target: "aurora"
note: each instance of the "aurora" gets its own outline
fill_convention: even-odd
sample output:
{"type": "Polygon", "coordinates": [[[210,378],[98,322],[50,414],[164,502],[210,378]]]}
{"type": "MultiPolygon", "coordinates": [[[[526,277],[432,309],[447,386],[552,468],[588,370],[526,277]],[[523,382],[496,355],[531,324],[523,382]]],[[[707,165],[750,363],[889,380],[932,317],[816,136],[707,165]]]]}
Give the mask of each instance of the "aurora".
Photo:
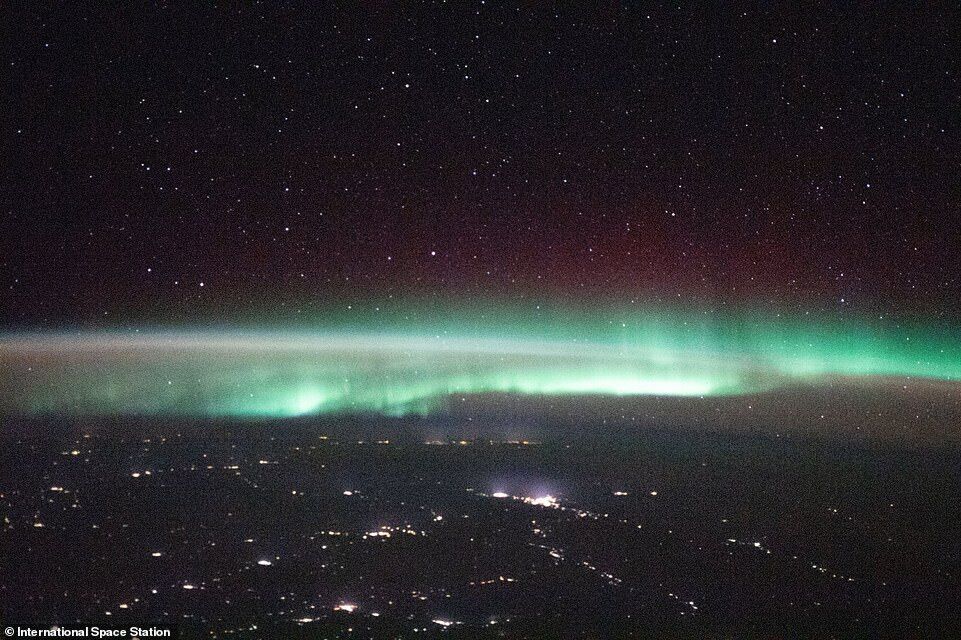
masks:
{"type": "Polygon", "coordinates": [[[859,385],[893,377],[961,382],[961,346],[953,329],[893,322],[784,318],[777,315],[724,316],[657,310],[645,312],[541,314],[519,323],[519,311],[485,315],[500,320],[477,322],[474,313],[432,322],[408,316],[398,321],[353,325],[336,321],[323,328],[273,329],[113,331],[8,334],[0,342],[0,410],[11,415],[121,415],[265,418],[346,413],[425,415],[443,412],[460,397],[479,393],[540,397],[565,396],[664,396],[696,399],[764,393],[787,387],[829,384],[836,379],[859,385]]]}

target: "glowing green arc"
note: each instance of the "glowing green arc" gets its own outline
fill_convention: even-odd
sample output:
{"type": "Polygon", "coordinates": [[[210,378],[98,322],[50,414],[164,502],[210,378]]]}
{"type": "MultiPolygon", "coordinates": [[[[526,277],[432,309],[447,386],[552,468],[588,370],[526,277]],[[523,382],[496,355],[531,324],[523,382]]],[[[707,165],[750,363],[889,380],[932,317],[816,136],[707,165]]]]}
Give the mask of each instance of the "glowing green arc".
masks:
{"type": "Polygon", "coordinates": [[[449,396],[472,394],[658,396],[699,397],[756,393],[799,384],[822,384],[838,377],[867,382],[878,377],[915,377],[951,381],[961,381],[961,342],[952,328],[875,323],[815,322],[766,317],[720,317],[708,322],[702,317],[662,311],[623,317],[620,322],[586,316],[542,319],[517,326],[493,323],[479,327],[465,318],[461,326],[364,326],[300,332],[250,331],[219,333],[192,331],[139,333],[23,334],[0,339],[0,362],[5,373],[0,382],[0,411],[26,414],[244,416],[276,417],[330,413],[371,412],[393,415],[442,411],[449,396]]]}

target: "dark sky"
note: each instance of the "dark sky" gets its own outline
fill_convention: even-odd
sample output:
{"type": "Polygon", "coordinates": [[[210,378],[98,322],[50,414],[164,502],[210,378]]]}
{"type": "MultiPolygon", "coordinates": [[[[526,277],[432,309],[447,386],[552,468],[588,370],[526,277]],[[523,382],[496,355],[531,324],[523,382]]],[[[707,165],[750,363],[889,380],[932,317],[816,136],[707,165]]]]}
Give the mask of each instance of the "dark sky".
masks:
{"type": "Polygon", "coordinates": [[[739,11],[703,3],[643,5],[606,2],[556,10],[540,2],[340,3],[340,9],[270,3],[245,5],[76,3],[41,9],[31,3],[3,4],[2,211],[0,269],[2,321],[5,326],[46,326],[157,317],[175,310],[182,318],[272,308],[299,311],[341,300],[440,298],[698,301],[705,304],[770,302],[795,308],[950,314],[961,294],[959,29],[957,3],[886,6],[845,3],[776,10],[760,5],[739,11]]]}

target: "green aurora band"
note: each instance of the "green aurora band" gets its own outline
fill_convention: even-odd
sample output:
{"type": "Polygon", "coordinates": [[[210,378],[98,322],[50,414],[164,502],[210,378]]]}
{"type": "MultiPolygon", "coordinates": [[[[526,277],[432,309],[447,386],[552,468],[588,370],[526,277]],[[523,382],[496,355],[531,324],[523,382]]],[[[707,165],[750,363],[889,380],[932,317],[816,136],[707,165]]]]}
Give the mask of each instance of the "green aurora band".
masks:
{"type": "Polygon", "coordinates": [[[156,330],[145,332],[14,333],[0,339],[0,413],[23,415],[115,416],[120,415],[265,418],[344,413],[398,415],[442,413],[456,398],[473,394],[513,394],[529,396],[675,396],[697,398],[761,393],[792,386],[829,384],[840,379],[859,385],[892,377],[961,382],[961,334],[953,327],[919,323],[798,315],[788,320],[779,314],[694,313],[674,310],[546,313],[507,309],[494,313],[460,312],[438,318],[412,312],[359,324],[340,317],[327,320],[323,329],[273,330],[156,330]]]}

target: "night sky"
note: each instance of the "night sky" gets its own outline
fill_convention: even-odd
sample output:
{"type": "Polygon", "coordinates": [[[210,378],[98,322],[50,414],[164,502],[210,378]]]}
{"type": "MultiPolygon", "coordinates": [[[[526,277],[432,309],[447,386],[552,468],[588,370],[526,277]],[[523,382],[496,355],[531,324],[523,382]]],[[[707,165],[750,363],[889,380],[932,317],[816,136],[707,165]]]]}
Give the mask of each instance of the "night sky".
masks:
{"type": "Polygon", "coordinates": [[[187,638],[961,638],[961,164],[961,1],[724,3],[500,0],[289,2],[0,2],[0,616],[7,636],[77,624],[103,630],[164,625],[187,638]]]}
{"type": "Polygon", "coordinates": [[[4,327],[131,326],[146,322],[229,322],[252,313],[284,321],[330,308],[390,311],[392,301],[415,299],[450,306],[465,300],[524,303],[694,304],[710,310],[727,305],[760,304],[795,311],[950,316],[961,291],[959,157],[958,7],[949,2],[918,8],[851,6],[743,10],[611,3],[559,9],[540,4],[364,2],[329,8],[268,3],[239,6],[209,4],[4,6],[2,142],[4,163],[0,267],[4,327]]]}

